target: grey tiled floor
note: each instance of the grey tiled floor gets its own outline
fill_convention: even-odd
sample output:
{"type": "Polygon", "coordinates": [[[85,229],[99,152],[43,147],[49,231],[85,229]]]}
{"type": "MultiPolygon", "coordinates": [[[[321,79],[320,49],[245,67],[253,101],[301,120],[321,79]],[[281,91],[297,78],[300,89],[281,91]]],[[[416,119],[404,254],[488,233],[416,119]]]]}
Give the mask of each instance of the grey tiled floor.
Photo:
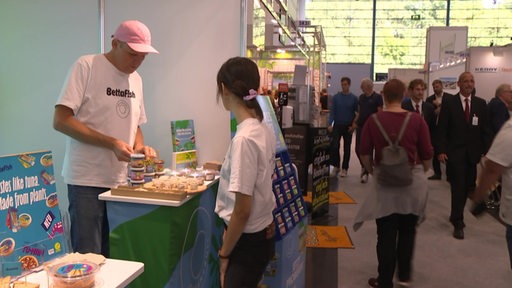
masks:
{"type": "MultiPolygon", "coordinates": [[[[487,214],[477,220],[466,210],[465,217],[466,227],[464,240],[457,240],[452,237],[452,227],[448,221],[450,202],[449,182],[442,181],[429,181],[429,198],[426,220],[419,225],[414,258],[413,287],[420,288],[482,287],[503,288],[512,287],[512,276],[505,239],[505,227],[493,217],[487,214]]],[[[359,206],[358,204],[330,205],[329,214],[310,221],[316,225],[346,225],[356,249],[308,249],[306,259],[306,288],[325,288],[338,287],[347,288],[368,287],[367,278],[377,276],[377,264],[375,248],[376,242],[376,228],[374,222],[367,222],[357,233],[352,230],[352,222],[359,206]]],[[[360,204],[364,200],[366,184],[360,183],[359,174],[360,168],[357,158],[353,157],[348,176],[344,178],[331,178],[331,191],[345,191],[360,204]]]]}

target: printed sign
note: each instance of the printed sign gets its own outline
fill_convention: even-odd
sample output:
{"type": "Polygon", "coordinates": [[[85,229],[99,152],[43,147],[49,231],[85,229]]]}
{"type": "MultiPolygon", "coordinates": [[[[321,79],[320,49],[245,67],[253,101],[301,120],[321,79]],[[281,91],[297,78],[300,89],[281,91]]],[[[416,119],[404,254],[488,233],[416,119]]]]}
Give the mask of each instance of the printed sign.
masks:
{"type": "Polygon", "coordinates": [[[171,126],[172,142],[173,152],[179,152],[183,151],[196,150],[195,140],[194,120],[177,120],[175,121],[171,121],[171,126]]]}
{"type": "Polygon", "coordinates": [[[0,254],[1,276],[14,276],[21,275],[39,266],[44,262],[60,256],[66,252],[65,240],[55,183],[52,156],[51,151],[41,151],[0,157],[0,219],[5,219],[0,225],[0,254]]]}

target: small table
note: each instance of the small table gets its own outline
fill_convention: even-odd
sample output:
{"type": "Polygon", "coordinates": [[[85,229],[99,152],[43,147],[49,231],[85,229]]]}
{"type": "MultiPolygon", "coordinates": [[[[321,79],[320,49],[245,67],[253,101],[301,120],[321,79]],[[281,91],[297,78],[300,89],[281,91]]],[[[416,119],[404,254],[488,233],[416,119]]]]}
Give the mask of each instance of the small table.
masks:
{"type": "MultiPolygon", "coordinates": [[[[113,259],[106,259],[105,263],[100,266],[100,270],[96,277],[96,281],[100,287],[119,288],[125,287],[129,284],[136,278],[144,272],[144,263],[132,261],[113,259]]],[[[45,270],[44,270],[31,274],[21,278],[17,281],[23,281],[26,279],[27,282],[38,283],[41,288],[49,288],[49,279],[45,270]]]]}

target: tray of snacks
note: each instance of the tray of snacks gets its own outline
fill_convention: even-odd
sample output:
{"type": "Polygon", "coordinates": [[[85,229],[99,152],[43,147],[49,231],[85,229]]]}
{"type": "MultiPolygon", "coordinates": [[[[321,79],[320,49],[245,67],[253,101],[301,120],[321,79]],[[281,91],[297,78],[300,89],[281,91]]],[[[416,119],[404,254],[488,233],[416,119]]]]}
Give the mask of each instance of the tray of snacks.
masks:
{"type": "Polygon", "coordinates": [[[119,186],[110,190],[112,195],[133,197],[146,198],[165,200],[180,201],[186,198],[187,194],[186,191],[178,191],[163,189],[157,189],[148,185],[153,182],[149,182],[140,187],[124,186],[119,186]]]}
{"type": "Polygon", "coordinates": [[[158,191],[169,191],[184,192],[187,194],[195,194],[203,192],[207,189],[204,178],[193,174],[185,176],[177,176],[165,175],[158,178],[154,179],[150,182],[144,184],[142,188],[150,189],[158,191]]]}

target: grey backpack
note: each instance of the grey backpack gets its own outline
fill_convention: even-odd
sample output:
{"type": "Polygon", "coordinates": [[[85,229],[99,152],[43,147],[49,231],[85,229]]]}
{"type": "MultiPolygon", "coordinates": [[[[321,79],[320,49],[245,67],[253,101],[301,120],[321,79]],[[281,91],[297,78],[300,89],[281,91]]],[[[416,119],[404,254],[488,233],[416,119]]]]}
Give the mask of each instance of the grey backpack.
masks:
{"type": "Polygon", "coordinates": [[[374,175],[377,181],[381,185],[391,187],[403,187],[411,185],[413,181],[412,172],[412,167],[411,167],[406,149],[399,145],[399,141],[400,141],[411,116],[411,112],[408,112],[395,142],[392,142],[378,119],[376,113],[372,115],[375,122],[381,133],[389,145],[383,148],[381,152],[382,157],[380,162],[377,166],[374,175]]]}

